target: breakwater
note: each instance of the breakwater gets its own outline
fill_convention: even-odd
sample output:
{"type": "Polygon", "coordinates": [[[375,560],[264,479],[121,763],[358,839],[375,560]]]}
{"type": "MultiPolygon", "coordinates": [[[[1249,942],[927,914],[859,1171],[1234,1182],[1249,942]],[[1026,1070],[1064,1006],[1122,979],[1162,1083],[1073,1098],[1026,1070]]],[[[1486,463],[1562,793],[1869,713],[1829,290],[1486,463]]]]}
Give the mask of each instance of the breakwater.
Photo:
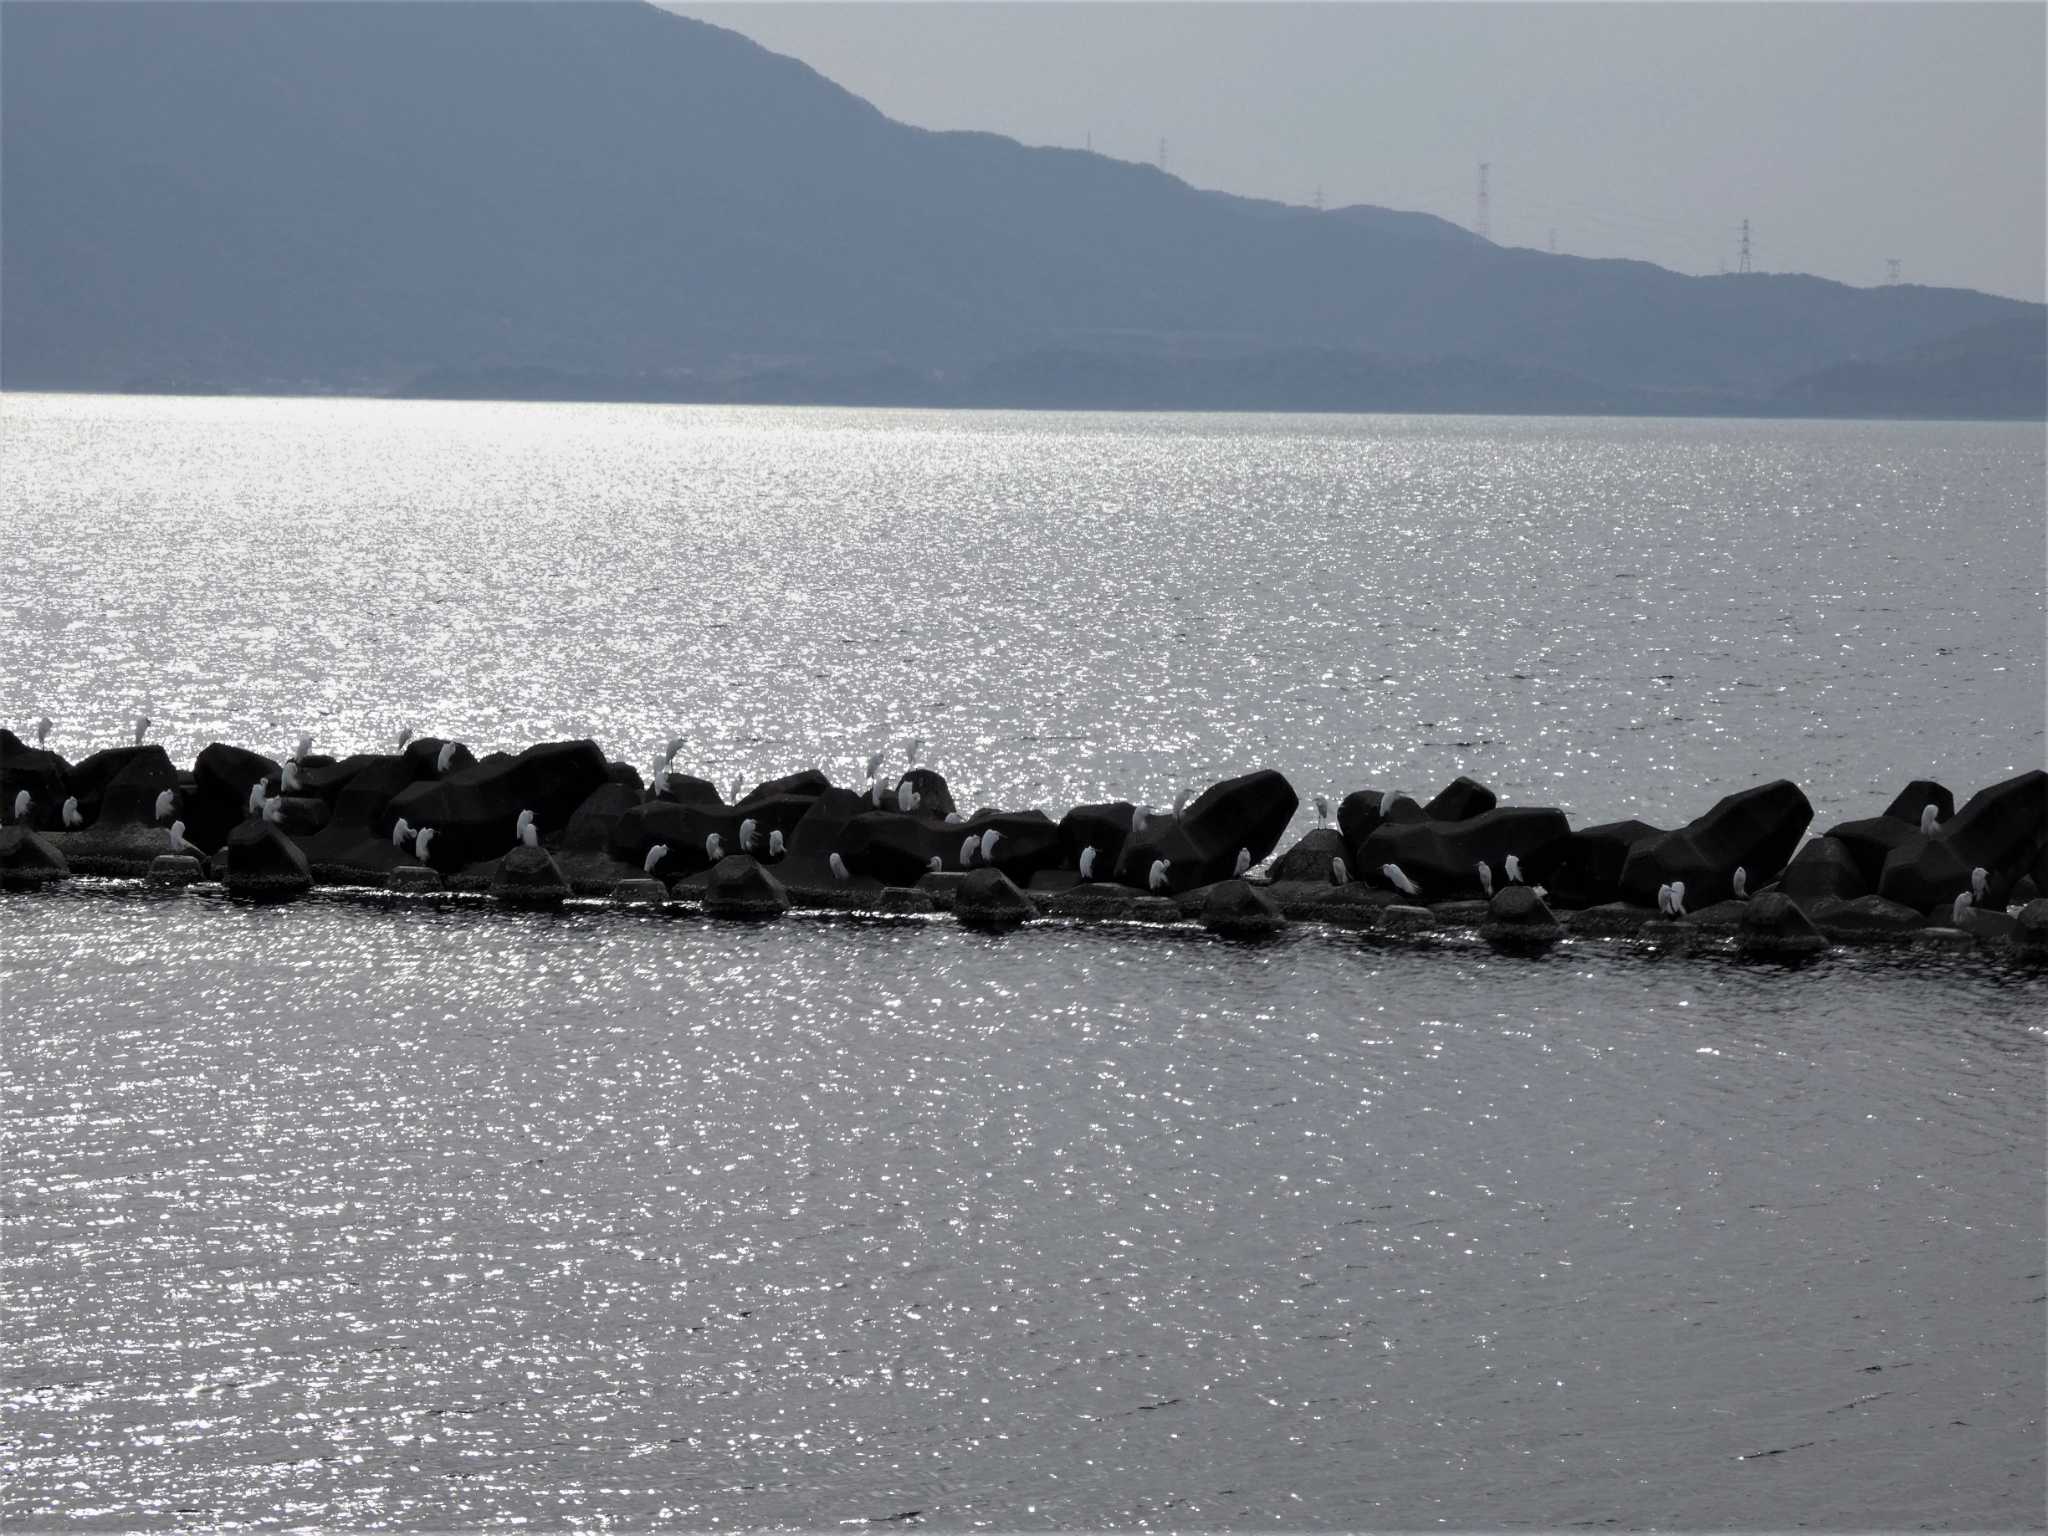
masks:
{"type": "Polygon", "coordinates": [[[420,896],[469,893],[530,909],[586,897],[760,919],[800,906],[904,914],[950,912],[961,921],[1002,928],[1040,917],[1201,923],[1219,933],[1255,938],[1301,920],[1400,935],[1470,927],[1501,950],[1537,952],[1573,932],[1679,944],[1725,941],[1748,953],[1795,958],[1856,941],[2048,955],[2048,774],[2037,769],[1980,789],[1962,802],[1932,779],[1910,782],[1880,814],[1815,831],[1811,803],[1784,779],[1725,796],[1680,828],[1623,820],[1575,827],[1557,808],[1501,805],[1487,786],[1461,777],[1426,800],[1374,785],[1316,801],[1316,827],[1282,851],[1302,801],[1284,775],[1267,768],[1224,780],[1164,811],[1123,801],[1076,805],[1056,819],[1037,809],[961,808],[946,777],[910,759],[892,772],[878,753],[856,789],[813,767],[753,785],[718,786],[675,767],[673,748],[644,773],[583,739],[485,753],[439,738],[403,739],[395,750],[331,757],[304,738],[284,759],[217,742],[183,768],[138,731],[136,741],[76,761],[0,730],[0,884],[21,891],[77,876],[219,885],[237,899],[288,900],[322,886],[420,896]]]}

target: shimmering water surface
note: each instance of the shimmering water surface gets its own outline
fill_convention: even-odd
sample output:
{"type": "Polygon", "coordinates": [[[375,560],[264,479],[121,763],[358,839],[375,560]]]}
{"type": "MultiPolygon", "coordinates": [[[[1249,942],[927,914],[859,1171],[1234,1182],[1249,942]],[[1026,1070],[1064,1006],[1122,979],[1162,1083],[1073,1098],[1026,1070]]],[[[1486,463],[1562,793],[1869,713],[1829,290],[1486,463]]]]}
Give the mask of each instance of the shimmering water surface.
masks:
{"type": "MultiPolygon", "coordinates": [[[[904,1516],[952,1526],[2039,1525],[2043,1519],[2044,981],[2000,964],[1840,955],[1796,973],[1579,942],[1538,963],[1307,932],[1251,950],[1180,932],[1042,927],[991,940],[939,923],[794,918],[761,929],[586,910],[544,920],[315,901],[276,911],[104,891],[3,900],[1,1519],[14,1526],[834,1525],[904,1516]]],[[[17,397],[0,402],[7,549],[0,711],[16,729],[48,711],[70,756],[111,741],[139,708],[179,758],[217,737],[284,749],[302,728],[344,751],[413,724],[485,747],[584,733],[635,759],[683,729],[685,763],[724,782],[922,737],[965,801],[1059,805],[1111,791],[1167,802],[1181,785],[1268,763],[1309,791],[1378,781],[1425,793],[1460,770],[1585,818],[1682,819],[1738,783],[1787,773],[1831,816],[1867,813],[1918,772],[1967,789],[2043,760],[2043,492],[2039,430],[1970,425],[985,415],[17,397]]]]}

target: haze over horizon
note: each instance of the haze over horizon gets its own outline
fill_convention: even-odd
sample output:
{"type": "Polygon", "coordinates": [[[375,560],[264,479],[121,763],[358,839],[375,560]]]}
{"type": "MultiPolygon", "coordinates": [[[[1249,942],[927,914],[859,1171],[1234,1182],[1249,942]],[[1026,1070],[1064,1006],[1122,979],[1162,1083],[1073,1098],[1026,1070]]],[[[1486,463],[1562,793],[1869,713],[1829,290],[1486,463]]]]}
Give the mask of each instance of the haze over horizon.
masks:
{"type": "Polygon", "coordinates": [[[1197,186],[1302,205],[1368,204],[1430,212],[1470,228],[1475,218],[1477,162],[1491,162],[1491,235],[1500,242],[1585,256],[1642,259],[1693,275],[1737,268],[1740,221],[1751,220],[1755,267],[1869,286],[1885,282],[1894,257],[1902,280],[2042,301],[2048,285],[2048,7],[2023,4],[1305,4],[1295,0],[1214,0],[1175,6],[1031,0],[948,6],[917,0],[666,0],[670,9],[732,29],[802,61],[897,119],[925,128],[985,131],[1152,164],[1165,138],[1168,170],[1197,186]]]}

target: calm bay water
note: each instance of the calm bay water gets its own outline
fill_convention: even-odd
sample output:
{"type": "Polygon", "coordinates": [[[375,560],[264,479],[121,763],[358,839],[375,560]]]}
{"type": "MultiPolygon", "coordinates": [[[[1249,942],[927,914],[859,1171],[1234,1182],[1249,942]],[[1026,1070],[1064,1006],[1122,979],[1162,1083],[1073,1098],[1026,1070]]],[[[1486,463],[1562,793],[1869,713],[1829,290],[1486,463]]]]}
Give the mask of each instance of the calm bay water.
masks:
{"type": "MultiPolygon", "coordinates": [[[[87,893],[3,901],[1,1520],[24,1526],[836,1525],[909,1514],[938,1526],[2039,1525],[2043,1519],[2044,981],[1998,965],[1838,956],[1797,974],[1576,943],[1535,964],[1310,933],[1252,950],[1187,935],[1038,927],[995,941],[939,924],[794,919],[760,930],[592,911],[550,919],[87,893]]],[[[1742,782],[1794,776],[1826,819],[1872,812],[1915,773],[1968,789],[2043,761],[2043,445],[2038,429],[1974,425],[981,415],[7,396],[0,404],[9,582],[0,710],[17,731],[47,711],[69,756],[115,740],[138,709],[177,758],[218,737],[284,750],[303,728],[337,751],[386,741],[402,722],[488,747],[584,733],[637,760],[680,729],[686,765],[720,780],[850,760],[916,734],[967,804],[1149,798],[1264,763],[1310,792],[1385,781],[1424,794],[1459,771],[1580,818],[1683,819],[1742,782]]]]}

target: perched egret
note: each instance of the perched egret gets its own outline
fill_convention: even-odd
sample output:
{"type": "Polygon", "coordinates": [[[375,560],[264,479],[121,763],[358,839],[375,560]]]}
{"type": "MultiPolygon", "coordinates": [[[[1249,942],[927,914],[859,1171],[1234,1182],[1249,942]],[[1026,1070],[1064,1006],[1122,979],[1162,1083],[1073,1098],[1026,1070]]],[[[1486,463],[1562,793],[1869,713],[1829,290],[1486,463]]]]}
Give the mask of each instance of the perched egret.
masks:
{"type": "Polygon", "coordinates": [[[653,771],[651,780],[654,794],[658,797],[667,794],[670,777],[670,770],[667,764],[658,762],[653,771]]]}
{"type": "Polygon", "coordinates": [[[783,855],[785,847],[783,834],[778,828],[770,831],[768,842],[768,849],[771,857],[780,859],[783,855]]]}
{"type": "Polygon", "coordinates": [[[928,861],[927,867],[930,872],[935,873],[943,872],[943,858],[938,855],[932,855],[928,861]]]}
{"type": "Polygon", "coordinates": [[[396,750],[402,754],[415,734],[414,726],[407,722],[399,731],[396,740],[396,750]]]}
{"type": "Polygon", "coordinates": [[[828,864],[835,879],[843,883],[851,879],[848,869],[839,853],[835,851],[828,856],[828,864]]]}
{"type": "Polygon", "coordinates": [[[1504,869],[1507,880],[1511,884],[1520,884],[1524,882],[1518,856],[1509,853],[1504,860],[1504,869]]]}
{"type": "Polygon", "coordinates": [[[1241,878],[1251,868],[1252,860],[1248,847],[1241,847],[1234,863],[1233,876],[1241,878]]]}
{"type": "Polygon", "coordinates": [[[309,733],[302,732],[298,738],[294,755],[296,759],[302,760],[311,755],[314,737],[309,733]]]}
{"type": "Polygon", "coordinates": [[[923,744],[923,737],[912,738],[906,750],[907,767],[915,767],[921,755],[923,744]]]}
{"type": "Polygon", "coordinates": [[[1150,867],[1148,878],[1148,887],[1155,892],[1165,889],[1168,883],[1170,864],[1170,859],[1161,858],[1154,861],[1150,867]]]}
{"type": "Polygon", "coordinates": [[[154,810],[154,819],[160,821],[170,817],[175,809],[175,791],[165,788],[156,798],[154,810]]]}
{"type": "Polygon", "coordinates": [[[1350,877],[1347,864],[1342,856],[1334,856],[1331,861],[1330,868],[1331,880],[1333,885],[1341,886],[1350,883],[1350,877]]]}
{"type": "Polygon", "coordinates": [[[1922,835],[1931,836],[1936,831],[1938,822],[1938,807],[1933,803],[1929,803],[1924,806],[1920,817],[1919,828],[1922,835]]]}
{"type": "Polygon", "coordinates": [[[1383,820],[1390,816],[1393,805],[1400,796],[1398,791],[1390,789],[1382,793],[1379,809],[1379,814],[1383,820]]]}
{"type": "Polygon", "coordinates": [[[870,783],[869,795],[871,802],[876,808],[880,808],[884,805],[885,795],[885,788],[878,779],[870,783]]]}
{"type": "Polygon", "coordinates": [[[535,818],[532,809],[522,809],[518,814],[515,824],[515,838],[523,842],[527,828],[534,824],[535,818]]]}
{"type": "Polygon", "coordinates": [[[453,760],[457,745],[454,741],[445,741],[437,753],[435,768],[437,774],[445,774],[453,760]]]}
{"type": "Polygon", "coordinates": [[[33,803],[31,794],[26,790],[19,790],[16,795],[13,804],[13,816],[16,823],[25,822],[28,818],[30,809],[33,803]]]}
{"type": "Polygon", "coordinates": [[[643,872],[651,875],[661,861],[667,858],[670,850],[668,844],[656,844],[649,848],[643,862],[643,872]]]}
{"type": "Polygon", "coordinates": [[[744,778],[735,776],[729,785],[728,804],[737,805],[744,797],[744,778]]]}
{"type": "Polygon", "coordinates": [[[1140,838],[1145,835],[1149,818],[1149,811],[1147,807],[1137,806],[1133,810],[1131,834],[1132,838],[1140,838]]]}
{"type": "Polygon", "coordinates": [[[247,799],[247,811],[251,816],[262,815],[267,793],[266,781],[258,780],[251,785],[247,799]]]}
{"type": "Polygon", "coordinates": [[[174,820],[168,829],[168,833],[171,845],[174,850],[181,849],[185,846],[185,823],[181,820],[174,820]]]}
{"type": "Polygon", "coordinates": [[[1670,884],[1661,884],[1657,893],[1657,904],[1660,915],[1667,916],[1671,915],[1671,891],[1670,884]]]}
{"type": "Polygon", "coordinates": [[[274,824],[281,822],[283,811],[281,797],[264,801],[261,813],[263,819],[274,824]]]}
{"type": "Polygon", "coordinates": [[[718,833],[714,832],[707,834],[704,843],[706,856],[714,864],[720,862],[724,856],[722,841],[718,833]]]}
{"type": "Polygon", "coordinates": [[[1094,878],[1094,869],[1096,857],[1096,848],[1091,845],[1084,847],[1080,855],[1077,867],[1082,880],[1091,882],[1094,878]]]}
{"type": "Polygon", "coordinates": [[[1420,894],[1420,888],[1396,863],[1389,862],[1382,866],[1381,873],[1398,891],[1409,896],[1416,896],[1420,894]]]}
{"type": "Polygon", "coordinates": [[[757,830],[757,821],[750,817],[742,820],[739,827],[737,836],[741,852],[752,853],[757,830]]]}
{"type": "Polygon", "coordinates": [[[1477,862],[1476,869],[1480,885],[1485,896],[1489,898],[1493,895],[1494,888],[1493,875],[1490,865],[1486,861],[1482,860],[1477,862]]]}
{"type": "Polygon", "coordinates": [[[871,782],[877,778],[880,767],[885,760],[885,751],[878,750],[870,754],[866,761],[866,776],[871,782]]]}
{"type": "Polygon", "coordinates": [[[1329,803],[1326,796],[1319,793],[1314,798],[1314,803],[1318,818],[1318,825],[1326,825],[1329,817],[1329,803]]]}
{"type": "Polygon", "coordinates": [[[906,814],[915,810],[921,801],[921,796],[914,791],[907,778],[899,783],[897,794],[898,809],[906,814]]]}
{"type": "Polygon", "coordinates": [[[671,764],[686,742],[686,735],[679,734],[670,738],[665,746],[663,762],[671,764]]]}
{"type": "Polygon", "coordinates": [[[394,847],[402,848],[412,836],[413,830],[405,818],[401,815],[395,822],[391,832],[391,842],[394,847]]]}
{"type": "Polygon", "coordinates": [[[980,840],[980,854],[984,863],[992,862],[993,854],[1001,835],[997,829],[991,828],[984,833],[980,840]]]}
{"type": "Polygon", "coordinates": [[[1958,894],[1952,906],[1951,915],[1951,926],[1962,927],[1968,913],[1974,904],[1972,894],[1966,891],[1958,894]]]}
{"type": "Polygon", "coordinates": [[[947,812],[943,819],[943,823],[947,825],[955,825],[963,822],[964,818],[958,810],[947,812]]]}
{"type": "Polygon", "coordinates": [[[1732,888],[1733,896],[1737,899],[1747,899],[1747,876],[1746,867],[1738,866],[1734,872],[1732,879],[1732,888]]]}
{"type": "Polygon", "coordinates": [[[1670,888],[1671,894],[1672,916],[1685,916],[1684,902],[1685,886],[1684,881],[1673,881],[1670,888]]]}
{"type": "Polygon", "coordinates": [[[1988,870],[1984,867],[1980,866],[1972,869],[1970,877],[1970,889],[1975,901],[1981,903],[1985,900],[1988,884],[1988,870]]]}
{"type": "Polygon", "coordinates": [[[538,848],[540,843],[536,824],[528,820],[520,829],[520,841],[526,846],[538,848]]]}
{"type": "Polygon", "coordinates": [[[1173,807],[1172,814],[1176,819],[1180,818],[1190,797],[1190,792],[1187,788],[1183,787],[1176,796],[1173,807]]]}
{"type": "Polygon", "coordinates": [[[414,836],[414,850],[416,858],[423,863],[428,860],[431,841],[436,835],[435,829],[430,827],[419,830],[414,836]]]}
{"type": "Polygon", "coordinates": [[[84,819],[80,811],[77,796],[66,797],[61,808],[60,818],[64,829],[75,829],[84,825],[84,819]]]}
{"type": "Polygon", "coordinates": [[[53,720],[46,715],[39,719],[36,730],[37,744],[39,748],[44,747],[53,728],[53,720]]]}
{"type": "Polygon", "coordinates": [[[281,793],[295,792],[302,787],[299,764],[296,759],[288,759],[283,766],[281,773],[281,793]]]}
{"type": "Polygon", "coordinates": [[[971,868],[980,846],[979,839],[970,835],[964,839],[960,849],[959,862],[963,868],[971,868]]]}
{"type": "Polygon", "coordinates": [[[151,723],[150,718],[146,715],[139,715],[134,722],[134,731],[133,744],[138,747],[144,743],[147,730],[151,723]]]}

